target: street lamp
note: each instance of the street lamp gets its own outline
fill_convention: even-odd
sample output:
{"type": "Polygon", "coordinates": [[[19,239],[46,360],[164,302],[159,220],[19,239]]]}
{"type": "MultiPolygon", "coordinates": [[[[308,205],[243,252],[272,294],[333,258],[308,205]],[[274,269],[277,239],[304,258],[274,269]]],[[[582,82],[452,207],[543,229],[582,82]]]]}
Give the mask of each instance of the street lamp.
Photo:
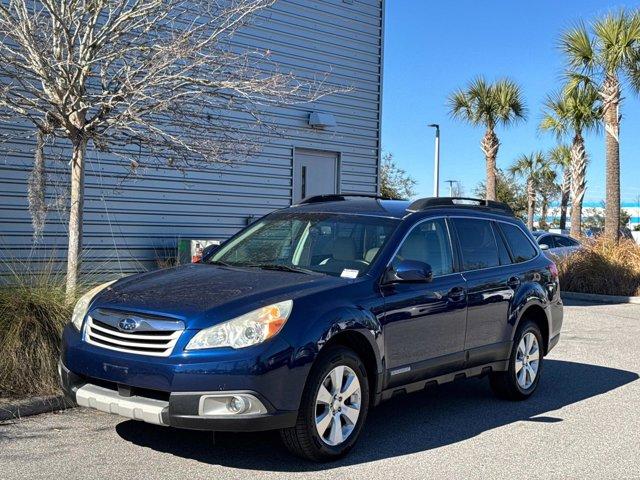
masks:
{"type": "Polygon", "coordinates": [[[435,143],[434,166],[434,182],[433,197],[439,197],[439,174],[440,152],[440,128],[438,124],[429,124],[428,127],[435,128],[435,143]]]}
{"type": "Polygon", "coordinates": [[[459,183],[458,180],[447,180],[444,182],[449,184],[449,197],[453,197],[453,184],[457,184],[459,183]]]}

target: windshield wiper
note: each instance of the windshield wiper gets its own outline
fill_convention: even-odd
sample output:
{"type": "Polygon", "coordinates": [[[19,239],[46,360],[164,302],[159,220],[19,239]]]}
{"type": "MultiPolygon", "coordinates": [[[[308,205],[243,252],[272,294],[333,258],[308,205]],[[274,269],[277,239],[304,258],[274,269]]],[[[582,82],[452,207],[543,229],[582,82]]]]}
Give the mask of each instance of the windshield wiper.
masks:
{"type": "Polygon", "coordinates": [[[284,271],[288,272],[308,274],[314,274],[319,273],[308,269],[281,264],[261,263],[260,264],[243,264],[243,266],[252,267],[268,270],[284,271]]]}
{"type": "Polygon", "coordinates": [[[217,260],[215,261],[205,262],[206,264],[219,266],[232,267],[236,267],[237,265],[230,264],[226,262],[217,260]]]}

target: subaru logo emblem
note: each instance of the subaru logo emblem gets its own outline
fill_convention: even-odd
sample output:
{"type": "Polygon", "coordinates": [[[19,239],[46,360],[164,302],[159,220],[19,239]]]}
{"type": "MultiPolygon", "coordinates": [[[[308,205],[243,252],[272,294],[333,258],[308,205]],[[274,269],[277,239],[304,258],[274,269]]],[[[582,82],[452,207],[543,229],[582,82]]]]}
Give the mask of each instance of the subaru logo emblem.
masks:
{"type": "Polygon", "coordinates": [[[128,332],[132,332],[138,328],[139,324],[139,322],[133,318],[124,318],[118,322],[118,327],[121,331],[128,332]]]}

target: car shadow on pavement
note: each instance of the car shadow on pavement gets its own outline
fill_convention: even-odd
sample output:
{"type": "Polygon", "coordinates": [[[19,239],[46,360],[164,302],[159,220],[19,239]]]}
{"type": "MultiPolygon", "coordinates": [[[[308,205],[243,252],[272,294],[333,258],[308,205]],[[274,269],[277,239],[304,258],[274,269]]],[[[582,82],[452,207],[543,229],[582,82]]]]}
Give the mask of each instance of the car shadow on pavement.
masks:
{"type": "Polygon", "coordinates": [[[289,454],[280,441],[278,432],[242,433],[216,433],[214,442],[211,432],[187,431],[156,426],[133,421],[123,421],[116,426],[117,434],[125,440],[137,445],[210,464],[253,470],[286,471],[312,471],[352,465],[429,450],[468,439],[485,431],[520,421],[547,423],[562,422],[562,413],[545,414],[618,388],[638,379],[638,375],[633,372],[593,365],[548,359],[544,364],[544,376],[535,395],[523,402],[510,402],[497,399],[492,394],[486,379],[471,379],[396,398],[382,404],[371,411],[359,442],[348,456],[335,462],[320,464],[304,461],[289,454]]]}

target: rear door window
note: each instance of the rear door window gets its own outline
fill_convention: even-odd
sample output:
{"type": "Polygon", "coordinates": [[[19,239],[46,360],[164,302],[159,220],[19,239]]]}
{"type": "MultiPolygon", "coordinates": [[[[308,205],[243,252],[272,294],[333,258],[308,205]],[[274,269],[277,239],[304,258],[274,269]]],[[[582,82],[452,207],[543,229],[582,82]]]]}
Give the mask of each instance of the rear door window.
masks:
{"type": "MultiPolygon", "coordinates": [[[[500,227],[504,234],[513,256],[514,262],[519,263],[532,259],[537,255],[537,251],[527,236],[518,226],[507,223],[500,223],[500,227]]],[[[544,238],[539,242],[540,244],[552,236],[549,236],[544,238]]],[[[553,248],[553,242],[551,242],[550,248],[553,248]]]]}
{"type": "Polygon", "coordinates": [[[464,270],[475,270],[493,267],[501,265],[495,236],[492,229],[491,222],[487,220],[478,219],[454,218],[453,220],[458,236],[461,251],[463,267],[464,270]]]}
{"type": "Polygon", "coordinates": [[[553,236],[549,235],[547,235],[540,238],[538,240],[538,244],[540,245],[544,245],[551,249],[556,247],[555,243],[553,239],[553,236]]]}
{"type": "Polygon", "coordinates": [[[554,236],[554,240],[556,245],[559,247],[572,247],[578,245],[578,244],[579,243],[574,240],[567,237],[559,236],[554,236]]]}
{"type": "Polygon", "coordinates": [[[498,226],[494,223],[492,223],[494,234],[497,242],[500,264],[503,265],[508,265],[512,263],[512,261],[507,247],[498,226]]]}

